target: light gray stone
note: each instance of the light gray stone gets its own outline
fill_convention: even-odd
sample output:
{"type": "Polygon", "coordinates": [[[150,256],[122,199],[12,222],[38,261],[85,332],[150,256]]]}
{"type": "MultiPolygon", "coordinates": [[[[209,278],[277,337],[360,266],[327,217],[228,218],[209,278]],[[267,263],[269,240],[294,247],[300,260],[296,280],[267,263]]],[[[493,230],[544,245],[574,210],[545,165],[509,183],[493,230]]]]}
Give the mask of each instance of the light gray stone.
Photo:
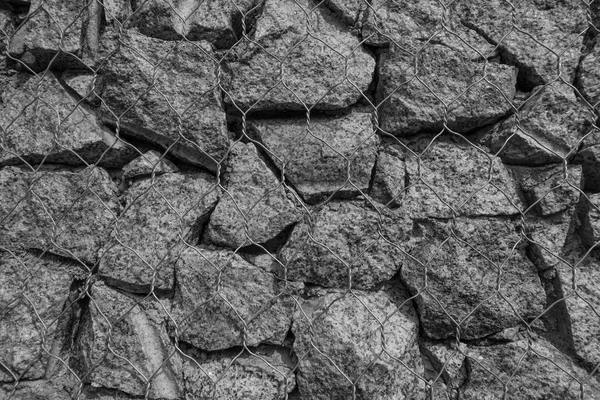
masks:
{"type": "Polygon", "coordinates": [[[583,39],[583,33],[587,27],[586,12],[587,8],[583,2],[557,1],[547,2],[535,0],[522,1],[514,6],[502,0],[483,1],[462,0],[456,3],[456,8],[462,22],[476,31],[494,45],[498,45],[501,56],[505,61],[519,68],[519,79],[523,85],[531,87],[549,83],[559,76],[558,58],[560,55],[560,77],[568,83],[572,83],[580,55],[583,39]]]}
{"type": "Polygon", "coordinates": [[[135,155],[133,148],[104,128],[98,125],[94,116],[75,101],[61,86],[53,74],[48,73],[38,77],[27,74],[18,74],[8,79],[0,90],[0,165],[27,163],[55,163],[75,165],[84,165],[95,164],[108,167],[120,167],[130,161],[135,155]]]}
{"type": "Polygon", "coordinates": [[[295,227],[290,237],[281,250],[279,256],[284,267],[280,269],[280,274],[288,280],[312,283],[328,287],[370,289],[380,283],[390,279],[399,271],[405,257],[403,251],[407,244],[413,223],[403,215],[392,213],[385,209],[379,210],[374,209],[361,202],[331,202],[318,211],[314,211],[295,227]]]}
{"type": "Polygon", "coordinates": [[[333,291],[325,295],[304,301],[294,316],[293,332],[295,336],[294,349],[299,361],[297,379],[301,397],[307,399],[344,399],[353,398],[355,392],[357,400],[378,399],[418,398],[417,394],[424,389],[424,384],[413,373],[420,377],[424,373],[418,346],[418,321],[409,304],[400,305],[406,299],[400,292],[388,291],[365,292],[356,290],[351,292],[333,291]]]}
{"type": "Polygon", "coordinates": [[[380,141],[379,136],[374,132],[371,113],[353,113],[339,117],[311,118],[309,127],[305,118],[295,119],[269,119],[253,121],[251,126],[258,139],[266,146],[268,155],[306,202],[313,204],[325,200],[332,194],[337,197],[353,197],[368,190],[372,169],[375,162],[377,147],[380,141]]]}
{"type": "Polygon", "coordinates": [[[544,217],[534,217],[529,213],[525,215],[525,231],[530,242],[530,257],[533,262],[540,271],[546,270],[550,268],[557,267],[563,263],[563,249],[567,243],[568,238],[573,230],[572,226],[575,207],[570,208],[559,212],[553,215],[544,217]]]}
{"type": "Polygon", "coordinates": [[[179,355],[169,340],[165,328],[156,311],[162,306],[149,304],[154,298],[133,298],[111,289],[101,282],[96,282],[91,289],[89,312],[84,318],[77,344],[77,354],[81,376],[94,387],[101,387],[118,390],[136,396],[144,396],[147,389],[150,398],[171,399],[179,399],[182,393],[181,382],[181,363],[179,355]]]}
{"type": "Polygon", "coordinates": [[[407,176],[406,171],[406,166],[404,160],[404,150],[402,146],[391,145],[384,143],[378,154],[375,169],[375,173],[369,194],[377,201],[391,207],[399,207],[403,202],[405,194],[407,176]]]}
{"type": "Polygon", "coordinates": [[[206,234],[209,241],[220,246],[235,248],[256,243],[263,244],[276,237],[289,226],[301,218],[299,202],[295,201],[287,188],[269,168],[259,155],[256,146],[252,143],[246,144],[239,142],[232,146],[225,176],[225,190],[210,219],[206,234]]]}
{"type": "Polygon", "coordinates": [[[9,40],[13,33],[16,28],[13,12],[14,12],[12,7],[10,4],[6,4],[0,3],[0,52],[4,53],[8,45],[9,40]]]}
{"type": "Polygon", "coordinates": [[[324,0],[320,5],[328,8],[344,21],[344,23],[350,27],[358,30],[362,25],[365,13],[369,6],[369,2],[364,0],[324,0]]]}
{"type": "Polygon", "coordinates": [[[537,166],[552,163],[559,163],[574,156],[577,151],[581,141],[590,131],[593,119],[593,115],[585,105],[579,103],[570,87],[559,83],[554,83],[543,87],[536,87],[533,91],[534,95],[523,104],[517,113],[496,125],[482,136],[481,142],[490,148],[492,152],[500,156],[505,163],[511,164],[537,166]]]}
{"type": "Polygon", "coordinates": [[[132,161],[123,167],[123,180],[146,176],[154,174],[159,175],[171,172],[178,172],[178,168],[171,162],[165,158],[163,154],[153,150],[149,150],[132,161]]]}
{"type": "Polygon", "coordinates": [[[515,94],[515,86],[517,73],[515,67],[494,63],[483,63],[472,61],[461,51],[439,44],[431,44],[416,56],[396,46],[392,46],[389,53],[384,56],[381,66],[378,88],[378,97],[381,103],[381,127],[385,132],[399,136],[405,136],[421,132],[439,132],[445,127],[461,133],[468,132],[475,128],[493,123],[505,115],[511,108],[511,102],[515,94]]]}
{"type": "Polygon", "coordinates": [[[447,343],[443,342],[436,342],[428,340],[423,340],[420,345],[421,352],[429,361],[437,374],[440,374],[444,385],[444,394],[440,393],[442,399],[450,399],[457,398],[458,392],[467,379],[467,363],[465,362],[467,345],[460,343],[458,345],[454,342],[447,343]]]}
{"type": "Polygon", "coordinates": [[[209,250],[197,248],[189,248],[183,251],[176,264],[177,281],[178,283],[173,304],[172,314],[179,339],[207,351],[221,350],[236,346],[256,346],[262,343],[266,343],[279,345],[283,343],[291,324],[291,318],[296,302],[277,287],[275,276],[247,262],[237,254],[227,250],[209,250]]]}
{"type": "Polygon", "coordinates": [[[360,45],[359,39],[351,34],[326,7],[321,6],[310,12],[316,4],[309,0],[290,1],[284,0],[266,0],[261,15],[258,19],[252,41],[235,46],[225,57],[224,100],[231,107],[246,111],[277,110],[336,109],[345,108],[357,102],[368,89],[374,75],[375,61],[360,45]]]}
{"type": "Polygon", "coordinates": [[[525,256],[526,240],[517,232],[519,225],[507,218],[458,218],[452,223],[430,219],[416,221],[413,230],[414,241],[401,271],[401,277],[415,298],[425,337],[441,339],[459,336],[463,339],[476,339],[498,332],[505,328],[514,326],[525,320],[537,317],[544,311],[546,298],[535,267],[525,256]]]}
{"type": "Polygon", "coordinates": [[[597,112],[600,112],[600,43],[597,41],[591,52],[585,56],[581,62],[579,77],[579,87],[583,95],[592,106],[596,108],[597,112]]]}
{"type": "Polygon", "coordinates": [[[36,249],[68,257],[93,265],[97,260],[99,250],[107,239],[108,233],[120,210],[117,195],[118,190],[106,171],[98,167],[91,167],[81,170],[72,171],[45,169],[35,172],[10,166],[0,169],[0,220],[4,228],[0,231],[0,246],[6,249],[36,249]]]}
{"type": "Polygon", "coordinates": [[[135,292],[144,292],[156,289],[172,290],[174,283],[174,262],[184,248],[198,244],[200,232],[216,204],[219,193],[215,178],[203,172],[189,172],[183,173],[169,173],[137,181],[124,194],[125,210],[121,213],[106,245],[101,252],[99,273],[114,284],[135,292]]]}
{"type": "Polygon", "coordinates": [[[590,247],[595,246],[600,240],[600,194],[596,194],[586,193],[585,197],[583,217],[582,220],[581,236],[585,244],[590,247]]]}

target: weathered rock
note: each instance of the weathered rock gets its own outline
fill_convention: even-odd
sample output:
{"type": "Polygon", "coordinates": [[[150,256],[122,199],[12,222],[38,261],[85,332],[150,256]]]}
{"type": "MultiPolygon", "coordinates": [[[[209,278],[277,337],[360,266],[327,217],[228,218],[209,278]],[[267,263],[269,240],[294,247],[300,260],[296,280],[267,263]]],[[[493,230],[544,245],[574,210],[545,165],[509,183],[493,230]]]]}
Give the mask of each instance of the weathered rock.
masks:
{"type": "Polygon", "coordinates": [[[579,198],[582,190],[582,167],[578,165],[568,165],[565,171],[565,167],[561,165],[552,165],[548,166],[533,168],[515,166],[510,168],[521,190],[524,194],[528,203],[528,207],[532,208],[537,214],[545,216],[551,215],[575,206],[579,202],[579,198]]]}
{"type": "Polygon", "coordinates": [[[546,270],[553,267],[557,267],[562,261],[562,251],[567,241],[568,236],[572,233],[572,223],[574,211],[574,207],[561,211],[553,215],[541,218],[532,216],[528,214],[524,217],[526,223],[525,230],[530,241],[530,258],[539,270],[546,270]]]}
{"type": "Polygon", "coordinates": [[[101,282],[96,282],[92,288],[89,312],[84,319],[77,345],[77,353],[80,369],[79,374],[86,377],[86,381],[95,387],[102,387],[119,390],[133,395],[144,396],[149,385],[149,398],[179,399],[181,394],[181,385],[180,378],[181,366],[176,349],[171,345],[164,326],[149,303],[152,299],[133,298],[111,289],[101,282]]]}
{"type": "Polygon", "coordinates": [[[208,250],[196,248],[187,248],[181,255],[176,264],[177,286],[172,313],[178,331],[172,331],[182,340],[204,350],[211,351],[225,349],[236,346],[256,346],[261,343],[282,344],[291,324],[291,319],[295,304],[290,297],[283,295],[277,287],[274,275],[247,262],[238,255],[228,250],[208,250]]]}
{"type": "Polygon", "coordinates": [[[375,175],[373,179],[370,195],[379,202],[391,207],[399,207],[403,202],[405,192],[406,176],[406,166],[404,162],[404,153],[403,149],[393,145],[387,145],[384,143],[378,154],[375,169],[375,175]]]}
{"type": "Polygon", "coordinates": [[[11,6],[7,4],[0,3],[0,52],[4,53],[4,52],[8,46],[8,42],[14,31],[16,27],[13,15],[13,10],[11,6]]]}
{"type": "Polygon", "coordinates": [[[429,361],[437,374],[440,374],[445,386],[445,396],[440,398],[451,399],[456,398],[459,389],[467,379],[467,369],[465,361],[465,353],[467,350],[467,345],[460,343],[457,347],[456,343],[450,343],[436,342],[425,340],[420,345],[421,352],[429,361]]]}
{"type": "Polygon", "coordinates": [[[217,65],[210,45],[205,42],[168,42],[146,37],[133,30],[122,31],[108,30],[102,37],[102,63],[94,92],[103,100],[101,110],[103,120],[108,124],[120,127],[133,136],[169,148],[170,154],[192,164],[202,166],[212,171],[217,171],[217,165],[225,155],[229,144],[225,115],[222,109],[218,90],[217,65]]]}
{"type": "Polygon", "coordinates": [[[427,41],[451,47],[474,59],[488,58],[494,56],[496,52],[493,45],[470,29],[461,24],[451,7],[445,6],[434,0],[427,0],[416,2],[404,0],[374,0],[366,10],[366,16],[362,32],[362,36],[367,44],[380,47],[392,44],[414,51],[427,44],[427,41]]]}
{"type": "Polygon", "coordinates": [[[597,41],[592,51],[584,57],[581,63],[579,75],[579,89],[587,101],[600,112],[600,42],[597,41]]]}
{"type": "Polygon", "coordinates": [[[92,63],[97,49],[100,24],[101,6],[99,2],[92,0],[81,1],[73,0],[32,0],[27,18],[19,27],[12,38],[8,50],[13,56],[17,57],[30,68],[37,71],[41,71],[49,67],[53,69],[65,69],[69,67],[84,67],[86,63],[92,63]]]}
{"type": "Polygon", "coordinates": [[[123,179],[129,179],[151,175],[154,173],[156,175],[160,175],[171,172],[177,172],[178,168],[173,163],[168,160],[160,153],[153,150],[149,150],[123,167],[123,179]]]}
{"type": "Polygon", "coordinates": [[[208,218],[208,214],[214,209],[219,193],[215,178],[203,172],[189,172],[185,173],[170,173],[134,182],[125,195],[126,210],[119,216],[118,222],[111,234],[112,238],[101,253],[99,274],[109,279],[112,284],[121,286],[130,291],[147,291],[155,289],[172,290],[174,279],[174,261],[185,247],[197,244],[199,240],[199,233],[208,218]]]}
{"type": "MultiPolygon", "coordinates": [[[[438,138],[432,143],[432,136],[422,136],[408,143],[412,152],[405,151],[405,161],[407,178],[409,185],[405,190],[403,208],[414,217],[424,216],[428,217],[447,218],[453,215],[477,216],[516,215],[524,208],[518,196],[516,187],[507,169],[498,157],[491,156],[465,140],[458,140],[438,138]]],[[[403,150],[397,146],[399,153],[403,150]]]]}
{"type": "Polygon", "coordinates": [[[480,140],[494,152],[498,154],[505,163],[523,165],[542,165],[552,163],[558,163],[573,156],[577,151],[582,138],[589,133],[593,116],[585,105],[579,103],[570,87],[564,84],[554,83],[544,87],[538,87],[533,90],[535,94],[522,105],[518,113],[511,116],[482,135],[480,140]]]}
{"type": "MultiPolygon", "coordinates": [[[[596,194],[586,193],[585,206],[582,222],[581,233],[582,238],[585,244],[590,247],[594,246],[600,242],[600,194],[596,194]]],[[[600,247],[600,243],[599,245],[596,247],[600,247]]]]}
{"type": "Polygon", "coordinates": [[[269,346],[260,346],[249,351],[229,351],[207,353],[191,350],[189,356],[193,357],[193,361],[185,358],[183,362],[183,373],[186,392],[190,398],[199,399],[211,398],[220,399],[275,400],[285,400],[287,394],[293,390],[296,384],[293,370],[296,365],[293,361],[288,348],[269,346]]]}
{"type": "Polygon", "coordinates": [[[99,75],[93,74],[88,71],[74,70],[65,70],[60,76],[59,81],[67,88],[72,89],[71,94],[77,101],[81,100],[95,108],[100,107],[102,99],[97,96],[98,90],[100,87],[101,80],[99,75]]]}
{"type": "Polygon", "coordinates": [[[256,146],[251,143],[245,144],[238,141],[230,150],[231,154],[226,171],[226,190],[213,212],[206,232],[208,240],[218,245],[234,248],[255,243],[261,244],[275,238],[286,228],[300,219],[300,210],[287,192],[285,187],[259,156],[256,146]]]}
{"type": "Polygon", "coordinates": [[[486,347],[469,346],[467,353],[471,369],[470,380],[461,393],[461,399],[470,400],[482,400],[503,398],[510,399],[553,400],[574,399],[586,398],[593,399],[600,397],[600,390],[595,382],[587,379],[588,373],[573,364],[570,358],[542,339],[530,342],[522,341],[486,347]],[[580,381],[585,386],[581,394],[580,381]]]}
{"type": "Polygon", "coordinates": [[[0,219],[2,226],[0,233],[0,247],[7,249],[36,249],[68,257],[92,264],[96,262],[99,250],[106,240],[107,233],[120,209],[117,199],[117,189],[105,170],[97,167],[91,167],[75,172],[60,170],[43,170],[34,173],[15,167],[6,167],[0,170],[0,219]]]}
{"type": "Polygon", "coordinates": [[[519,68],[519,79],[523,85],[531,87],[549,83],[559,76],[559,55],[560,57],[560,77],[570,83],[572,82],[579,59],[583,38],[582,32],[587,28],[586,7],[584,3],[565,1],[546,2],[535,0],[525,0],[514,6],[501,0],[485,1],[462,0],[456,3],[457,11],[463,23],[475,30],[498,48],[503,59],[519,68]]]}
{"type": "MultiPolygon", "coordinates": [[[[184,1],[179,0],[152,0],[141,3],[137,8],[129,25],[138,28],[143,35],[166,40],[178,40],[182,38],[193,41],[205,40],[220,48],[230,48],[241,36],[241,22],[255,11],[259,2],[254,0],[237,0],[233,2],[229,0],[203,1],[199,0],[184,1]]],[[[115,10],[115,15],[122,15],[122,10],[115,10]]],[[[246,23],[250,22],[249,18],[246,23]]]]}
{"type": "Polygon", "coordinates": [[[105,128],[100,127],[93,116],[76,102],[62,87],[52,73],[38,77],[27,74],[18,74],[9,79],[0,90],[0,128],[2,132],[0,139],[0,166],[9,164],[30,163],[57,163],[75,165],[95,164],[108,167],[119,167],[132,160],[136,153],[121,140],[117,138],[105,128]]]}
{"type": "Polygon", "coordinates": [[[406,298],[397,293],[354,291],[350,293],[334,290],[328,294],[307,300],[301,304],[302,309],[295,312],[292,330],[295,336],[294,349],[299,361],[297,380],[301,397],[307,399],[346,399],[354,397],[358,400],[416,398],[416,394],[425,387],[413,373],[420,377],[424,373],[418,346],[418,322],[413,310],[407,305],[398,307],[406,298]]]}
{"type": "Polygon", "coordinates": [[[331,202],[318,211],[314,212],[295,227],[289,239],[282,249],[279,256],[286,270],[280,272],[287,280],[307,282],[329,287],[367,289],[392,278],[400,268],[404,259],[404,247],[408,242],[413,223],[403,215],[392,214],[384,209],[378,211],[358,202],[331,202]]]}
{"type": "Polygon", "coordinates": [[[430,338],[443,339],[460,335],[460,339],[474,339],[483,337],[518,324],[523,320],[535,318],[544,310],[545,296],[535,268],[525,255],[526,242],[517,232],[519,225],[506,218],[457,218],[454,223],[431,220],[417,220],[413,229],[414,243],[402,268],[401,277],[415,298],[425,336],[430,338]]]}
{"type": "Polygon", "coordinates": [[[257,20],[253,40],[234,47],[225,59],[225,70],[227,77],[222,81],[225,92],[224,100],[227,104],[245,111],[276,110],[336,109],[347,107],[361,99],[371,83],[375,67],[375,60],[360,45],[359,39],[351,34],[348,27],[342,26],[326,7],[321,6],[309,13],[315,5],[309,0],[302,0],[291,2],[284,0],[266,0],[262,14],[257,20]]]}
{"type": "Polygon", "coordinates": [[[376,158],[379,136],[375,134],[370,113],[351,113],[351,114],[335,118],[311,118],[309,127],[305,119],[270,119],[253,121],[251,125],[258,139],[266,146],[269,156],[302,197],[310,204],[325,200],[332,194],[338,197],[353,197],[368,190],[371,173],[376,158]]]}
{"type": "MultiPolygon", "coordinates": [[[[16,388],[11,384],[4,385],[0,384],[0,398],[3,398],[11,400],[45,400],[49,399],[56,400],[71,400],[71,395],[66,391],[56,387],[43,380],[37,380],[35,381],[21,381],[16,388]]],[[[114,399],[118,400],[122,399],[114,399]]]]}
{"type": "Polygon", "coordinates": [[[362,24],[362,19],[364,18],[365,12],[369,6],[368,3],[362,0],[325,0],[321,3],[344,21],[344,23],[353,28],[359,28],[362,24]]]}
{"type": "Polygon", "coordinates": [[[587,147],[581,150],[578,154],[575,160],[581,163],[584,177],[583,181],[584,183],[584,190],[592,192],[600,192],[600,145],[592,145],[594,146],[587,147]]]}
{"type": "Polygon", "coordinates": [[[381,128],[388,133],[404,136],[422,132],[438,132],[445,127],[461,133],[494,122],[506,114],[511,107],[511,101],[515,94],[516,68],[505,65],[493,63],[481,63],[472,61],[462,52],[440,44],[432,44],[415,56],[396,46],[392,46],[389,53],[384,57],[381,66],[378,94],[381,101],[381,128]]]}
{"type": "Polygon", "coordinates": [[[84,271],[75,265],[51,257],[41,258],[29,253],[0,252],[0,336],[0,382],[10,382],[16,380],[30,380],[43,378],[54,361],[50,356],[60,357],[62,348],[69,342],[71,333],[69,329],[71,311],[74,307],[68,300],[73,279],[84,276],[84,271]]]}

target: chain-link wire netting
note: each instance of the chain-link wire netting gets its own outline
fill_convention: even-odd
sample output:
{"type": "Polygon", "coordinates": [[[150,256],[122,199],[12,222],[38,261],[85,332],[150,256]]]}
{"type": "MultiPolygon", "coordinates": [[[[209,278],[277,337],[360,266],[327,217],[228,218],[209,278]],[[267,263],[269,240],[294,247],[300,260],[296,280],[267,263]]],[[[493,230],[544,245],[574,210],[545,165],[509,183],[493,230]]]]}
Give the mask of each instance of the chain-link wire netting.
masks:
{"type": "Polygon", "coordinates": [[[600,3],[595,0],[0,0],[0,399],[324,399],[600,399],[600,42],[600,3]]]}

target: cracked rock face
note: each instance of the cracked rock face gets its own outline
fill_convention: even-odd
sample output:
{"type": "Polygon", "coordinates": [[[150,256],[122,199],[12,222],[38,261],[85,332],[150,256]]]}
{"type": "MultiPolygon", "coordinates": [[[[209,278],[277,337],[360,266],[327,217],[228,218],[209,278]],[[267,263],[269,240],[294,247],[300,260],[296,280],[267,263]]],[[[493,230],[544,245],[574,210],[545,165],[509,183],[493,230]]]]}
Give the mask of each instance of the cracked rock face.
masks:
{"type": "Polygon", "coordinates": [[[598,44],[598,38],[596,43],[592,51],[584,57],[581,63],[579,76],[581,91],[584,96],[589,103],[598,110],[600,109],[600,44],[598,44]]]}
{"type": "Polygon", "coordinates": [[[352,397],[355,392],[357,399],[411,398],[423,385],[408,369],[422,375],[423,368],[417,342],[417,320],[413,310],[408,307],[398,307],[406,298],[400,293],[381,291],[369,292],[355,291],[351,294],[340,291],[331,291],[319,297],[302,302],[302,310],[294,314],[293,330],[295,337],[294,350],[299,360],[298,371],[298,384],[302,398],[315,399],[339,399],[352,397]],[[356,342],[357,336],[365,339],[356,342]]]}
{"type": "Polygon", "coordinates": [[[252,122],[251,126],[258,139],[265,145],[269,157],[295,188],[304,200],[312,204],[325,200],[332,195],[339,197],[352,197],[368,191],[372,168],[375,162],[376,150],[380,140],[374,131],[371,119],[372,115],[368,113],[352,113],[348,115],[335,118],[314,118],[308,127],[305,119],[290,120],[286,119],[267,119],[252,122]]]}
{"type": "Polygon", "coordinates": [[[123,179],[128,179],[146,176],[154,174],[158,175],[173,172],[178,172],[178,168],[171,162],[158,152],[153,150],[149,150],[123,167],[123,179]]]}
{"type": "Polygon", "coordinates": [[[458,218],[454,224],[431,219],[417,221],[413,230],[414,243],[401,270],[401,276],[415,299],[424,332],[427,337],[439,339],[459,336],[463,339],[481,338],[517,324],[522,320],[537,318],[545,308],[545,297],[535,268],[525,255],[525,243],[517,231],[520,227],[509,219],[484,217],[476,219],[458,218]]]}
{"type": "Polygon", "coordinates": [[[110,235],[110,239],[102,250],[100,258],[100,274],[111,281],[111,283],[135,292],[155,288],[172,291],[174,283],[174,269],[173,264],[183,249],[198,243],[199,233],[206,222],[209,214],[215,207],[219,192],[214,177],[202,172],[189,172],[185,173],[169,173],[135,182],[124,194],[125,207],[110,235]]]}
{"type": "Polygon", "coordinates": [[[360,45],[359,39],[350,33],[348,28],[340,23],[332,13],[323,6],[313,10],[314,4],[308,0],[290,2],[283,0],[266,0],[261,15],[257,21],[252,43],[245,42],[235,46],[225,59],[226,77],[224,81],[225,101],[229,106],[243,111],[284,110],[304,110],[310,108],[326,110],[345,108],[362,98],[361,92],[366,92],[372,79],[375,67],[375,60],[360,45]]]}
{"type": "Polygon", "coordinates": [[[511,107],[511,102],[515,94],[515,87],[517,72],[515,68],[507,65],[492,63],[483,63],[472,61],[462,52],[440,44],[431,44],[415,56],[399,47],[392,46],[389,53],[383,58],[378,87],[378,97],[382,104],[380,127],[386,132],[398,136],[406,136],[422,132],[439,132],[445,127],[461,133],[492,123],[504,116],[511,107]]]}

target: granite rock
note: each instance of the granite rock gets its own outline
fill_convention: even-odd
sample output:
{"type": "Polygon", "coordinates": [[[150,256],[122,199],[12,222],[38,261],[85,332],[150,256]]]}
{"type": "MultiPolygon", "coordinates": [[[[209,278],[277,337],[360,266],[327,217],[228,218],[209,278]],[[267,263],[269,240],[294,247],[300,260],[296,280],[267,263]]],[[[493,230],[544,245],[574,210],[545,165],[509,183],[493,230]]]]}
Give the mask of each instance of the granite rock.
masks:
{"type": "Polygon", "coordinates": [[[178,172],[178,168],[173,163],[168,160],[160,153],[153,150],[149,150],[133,160],[123,167],[123,174],[122,176],[124,180],[129,179],[147,176],[152,174],[159,175],[172,172],[178,172]]]}
{"type": "Polygon", "coordinates": [[[597,41],[591,52],[585,55],[581,63],[579,77],[579,88],[585,98],[592,106],[596,108],[597,112],[600,112],[600,43],[597,41]]]}

